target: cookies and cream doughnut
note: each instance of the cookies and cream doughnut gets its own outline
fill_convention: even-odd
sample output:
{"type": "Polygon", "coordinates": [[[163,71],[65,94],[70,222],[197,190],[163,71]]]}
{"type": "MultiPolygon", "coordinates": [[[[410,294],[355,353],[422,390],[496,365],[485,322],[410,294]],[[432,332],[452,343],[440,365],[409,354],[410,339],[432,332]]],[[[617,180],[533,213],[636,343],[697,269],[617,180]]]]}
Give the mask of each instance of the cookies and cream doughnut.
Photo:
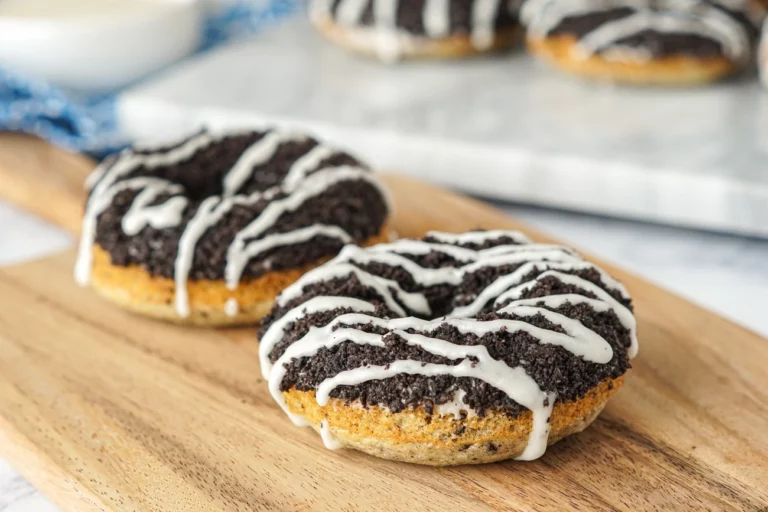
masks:
{"type": "Polygon", "coordinates": [[[558,67],[574,73],[600,79],[641,84],[682,85],[709,82],[733,73],[751,62],[759,25],[764,15],[764,8],[749,0],[527,0],[522,6],[521,17],[527,28],[527,45],[533,53],[558,67]]]}
{"type": "Polygon", "coordinates": [[[458,57],[508,48],[519,42],[521,31],[517,20],[519,0],[309,0],[309,17],[314,26],[329,39],[349,49],[376,56],[385,61],[396,61],[402,58],[425,58],[458,57]]]}
{"type": "Polygon", "coordinates": [[[90,192],[85,211],[75,277],[80,285],[89,284],[105,297],[133,311],[164,319],[200,325],[227,325],[255,323],[269,311],[277,294],[311,268],[335,255],[348,243],[366,245],[387,240],[388,204],[386,191],[369,169],[353,157],[297,132],[248,131],[215,134],[205,131],[165,147],[134,147],[103,163],[89,179],[90,192]]]}
{"type": "Polygon", "coordinates": [[[364,248],[348,246],[333,260],[307,274],[280,295],[272,312],[263,320],[259,352],[263,374],[276,401],[296,424],[313,426],[329,448],[350,447],[382,458],[431,465],[450,465],[491,462],[511,458],[530,460],[541,456],[549,444],[589,426],[620,386],[638,347],[630,296],[622,285],[566,247],[531,243],[519,232],[491,231],[460,234],[432,233],[422,240],[406,240],[364,248]]]}

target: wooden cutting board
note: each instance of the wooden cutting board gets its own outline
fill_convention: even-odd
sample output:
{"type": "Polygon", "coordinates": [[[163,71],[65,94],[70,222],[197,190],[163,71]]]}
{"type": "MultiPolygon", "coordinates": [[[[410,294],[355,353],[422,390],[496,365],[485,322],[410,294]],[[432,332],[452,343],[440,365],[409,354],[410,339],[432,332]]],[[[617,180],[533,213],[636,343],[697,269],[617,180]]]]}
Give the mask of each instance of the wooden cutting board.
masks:
{"type": "MultiPolygon", "coordinates": [[[[73,253],[0,270],[0,453],[63,509],[77,511],[108,510],[287,510],[415,510],[768,510],[768,341],[619,269],[606,267],[627,284],[636,301],[642,349],[625,386],[591,428],[552,447],[541,460],[530,463],[508,462],[485,466],[435,469],[382,461],[350,451],[327,451],[315,433],[293,426],[272,401],[259,374],[255,330],[204,330],[178,327],[133,316],[106,303],[72,282],[73,253]]],[[[520,228],[517,223],[484,204],[401,177],[387,176],[397,203],[396,227],[404,236],[417,236],[429,229],[461,231],[473,228],[520,228]]],[[[24,138],[12,143],[0,137],[0,191],[8,197],[8,170],[27,176],[46,176],[46,169],[82,179],[91,164],[24,138]]],[[[29,207],[70,223],[83,199],[80,186],[49,184],[44,190],[57,196],[58,213],[49,208],[50,199],[18,194],[29,207]]]]}

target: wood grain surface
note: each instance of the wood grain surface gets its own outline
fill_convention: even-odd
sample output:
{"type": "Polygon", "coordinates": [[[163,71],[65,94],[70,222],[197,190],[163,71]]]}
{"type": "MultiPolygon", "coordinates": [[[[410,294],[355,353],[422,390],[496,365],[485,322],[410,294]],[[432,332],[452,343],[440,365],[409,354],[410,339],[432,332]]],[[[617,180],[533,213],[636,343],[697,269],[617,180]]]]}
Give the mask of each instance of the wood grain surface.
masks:
{"type": "MultiPolygon", "coordinates": [[[[0,453],[64,510],[155,510],[159,511],[230,510],[388,510],[768,510],[768,341],[619,269],[606,267],[626,284],[635,298],[639,322],[640,353],[624,387],[590,429],[553,446],[542,459],[529,463],[508,462],[478,467],[436,469],[382,461],[351,451],[328,451],[314,432],[293,426],[271,399],[259,373],[255,330],[203,330],[179,327],[133,316],[104,302],[72,282],[73,253],[67,253],[46,260],[0,270],[0,453]]],[[[404,236],[418,236],[428,229],[519,228],[518,224],[482,203],[404,178],[387,176],[397,204],[396,227],[404,236]]],[[[75,193],[61,203],[79,210],[83,198],[75,193]]],[[[89,164],[75,165],[84,175],[89,164]]],[[[0,170],[9,159],[0,154],[0,170]]]]}
{"type": "Polygon", "coordinates": [[[57,224],[72,232],[79,232],[83,205],[85,199],[84,180],[93,168],[93,162],[86,157],[59,149],[31,136],[5,133],[0,135],[0,197],[12,202],[57,224]]]}

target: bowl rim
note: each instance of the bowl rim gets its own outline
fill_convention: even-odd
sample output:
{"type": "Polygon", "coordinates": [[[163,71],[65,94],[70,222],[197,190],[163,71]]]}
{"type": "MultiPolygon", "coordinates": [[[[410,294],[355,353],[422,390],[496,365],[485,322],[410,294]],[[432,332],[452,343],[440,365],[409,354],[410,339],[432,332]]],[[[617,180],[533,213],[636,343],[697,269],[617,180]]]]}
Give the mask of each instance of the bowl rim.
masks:
{"type": "MultiPolygon", "coordinates": [[[[203,4],[202,0],[148,0],[157,3],[169,4],[167,9],[140,11],[125,11],[118,17],[107,12],[91,15],[58,18],[41,16],[35,17],[4,15],[0,14],[0,27],[4,30],[19,28],[29,29],[36,28],[46,29],[61,28],[82,28],[97,25],[102,29],[119,25],[134,24],[166,18],[170,15],[175,15],[181,12],[194,12],[202,14],[203,4]]],[[[35,0],[22,0],[26,2],[35,0]]]]}

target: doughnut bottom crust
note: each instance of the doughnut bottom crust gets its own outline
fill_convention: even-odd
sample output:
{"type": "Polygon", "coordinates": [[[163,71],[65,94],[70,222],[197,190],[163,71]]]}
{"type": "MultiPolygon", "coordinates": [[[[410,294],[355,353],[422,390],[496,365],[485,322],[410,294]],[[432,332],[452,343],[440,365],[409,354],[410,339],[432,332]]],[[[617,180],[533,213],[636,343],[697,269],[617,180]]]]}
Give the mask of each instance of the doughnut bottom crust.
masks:
{"type": "MultiPolygon", "coordinates": [[[[478,49],[473,43],[470,36],[463,34],[437,39],[421,36],[417,36],[403,32],[397,32],[397,37],[400,53],[394,60],[398,58],[413,59],[442,59],[459,58],[500,51],[512,48],[519,44],[522,39],[522,29],[518,27],[514,27],[496,32],[492,43],[488,48],[478,49]]],[[[373,57],[380,57],[377,35],[373,29],[362,27],[347,27],[339,25],[330,20],[314,20],[313,24],[320,33],[333,42],[351,51],[373,57]]]]}
{"type": "MultiPolygon", "coordinates": [[[[113,265],[109,253],[95,245],[93,249],[93,262],[91,278],[91,287],[104,298],[130,311],[158,319],[184,324],[212,327],[251,325],[256,323],[271,310],[276,296],[285,288],[300,278],[303,274],[330,259],[330,257],[298,268],[269,272],[255,279],[244,279],[236,290],[229,290],[223,280],[191,280],[187,283],[190,313],[186,318],[179,317],[175,308],[175,283],[173,279],[153,276],[142,267],[135,265],[126,267],[113,265]],[[239,307],[236,314],[229,316],[225,310],[226,303],[231,298],[237,299],[239,307]]],[[[362,244],[366,246],[388,241],[392,237],[386,225],[379,233],[362,244]]]]}
{"type": "MultiPolygon", "coordinates": [[[[360,404],[349,404],[342,400],[332,398],[326,406],[318,406],[314,393],[291,389],[283,394],[289,409],[307,419],[313,428],[319,433],[321,422],[326,421],[332,437],[343,447],[355,449],[383,459],[435,466],[446,466],[487,463],[515,458],[522,454],[532,428],[532,415],[528,410],[514,419],[500,412],[488,411],[484,417],[474,416],[461,419],[451,415],[428,414],[421,408],[393,413],[386,408],[375,406],[365,408],[360,404]]],[[[610,398],[623,384],[623,377],[602,382],[577,401],[556,404],[550,421],[552,427],[549,439],[549,445],[583,430],[595,420],[610,398]]]]}
{"type": "Polygon", "coordinates": [[[530,52],[556,67],[578,75],[605,81],[642,85],[684,86],[705,84],[719,80],[738,71],[738,66],[725,57],[702,59],[684,56],[677,56],[641,62],[625,62],[609,59],[599,55],[584,59],[575,58],[573,52],[578,40],[568,35],[541,39],[528,38],[527,45],[530,52]]]}

